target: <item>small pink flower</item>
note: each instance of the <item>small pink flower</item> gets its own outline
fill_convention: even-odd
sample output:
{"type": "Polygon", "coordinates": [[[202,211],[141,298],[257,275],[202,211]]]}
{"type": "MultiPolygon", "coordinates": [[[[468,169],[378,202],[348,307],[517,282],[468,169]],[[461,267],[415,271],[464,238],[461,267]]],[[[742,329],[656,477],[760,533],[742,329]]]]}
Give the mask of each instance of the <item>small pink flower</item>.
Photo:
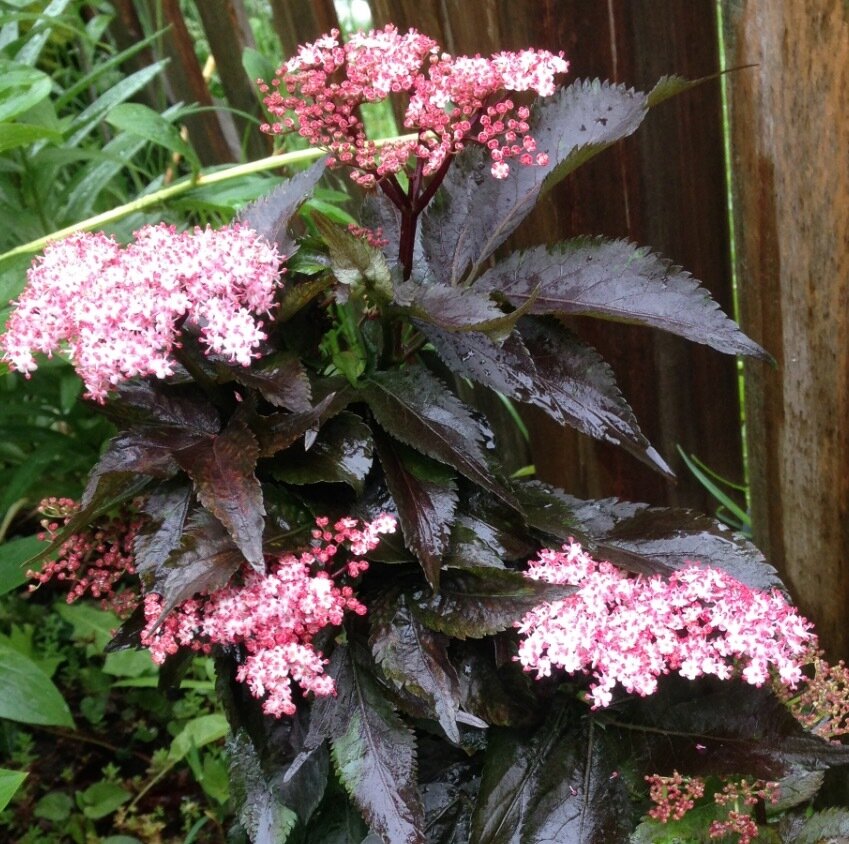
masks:
{"type": "Polygon", "coordinates": [[[816,640],[810,625],[775,591],[767,593],[749,588],[719,569],[691,566],[674,573],[669,579],[630,577],[607,562],[598,562],[585,553],[576,542],[559,551],[543,550],[525,574],[533,579],[579,587],[574,594],[562,600],[537,606],[516,624],[522,637],[517,658],[527,670],[535,670],[538,676],[549,676],[556,667],[571,673],[581,671],[594,677],[589,692],[594,708],[609,707],[616,684],[630,693],[645,696],[656,692],[659,677],[674,671],[691,680],[708,674],[724,679],[737,676],[758,687],[771,679],[794,688],[816,640]]]}
{"type": "Polygon", "coordinates": [[[344,163],[352,167],[352,178],[365,187],[372,187],[378,179],[402,171],[411,155],[423,161],[423,175],[434,174],[446,159],[474,140],[490,149],[495,178],[504,178],[509,171],[508,158],[519,158],[521,164],[547,164],[545,155],[530,159],[522,155],[535,150],[535,141],[528,133],[528,109],[505,96],[509,92],[532,91],[544,97],[555,93],[555,77],[569,70],[563,55],[535,49],[497,53],[489,58],[451,55],[440,50],[436,42],[413,29],[401,34],[391,23],[382,29],[355,34],[343,45],[336,30],[299,50],[278,72],[271,84],[260,83],[268,111],[280,120],[262,126],[263,131],[278,134],[295,130],[312,144],[329,149],[334,166],[344,163]],[[380,101],[398,93],[409,96],[403,127],[417,133],[417,139],[377,147],[368,139],[358,111],[360,105],[380,101]]]}
{"type": "Polygon", "coordinates": [[[206,349],[247,367],[265,336],[261,316],[271,311],[279,281],[281,257],[275,248],[251,229],[237,224],[217,230],[209,228],[180,233],[165,224],[141,228],[126,248],[101,233],[76,234],[48,246],[27,273],[28,285],[14,305],[0,348],[12,368],[28,374],[37,367],[33,354],[65,351],[84,382],[89,396],[102,403],[113,388],[129,378],[149,376],[165,379],[174,373],[173,349],[179,347],[182,324],[197,331],[206,349]]]}

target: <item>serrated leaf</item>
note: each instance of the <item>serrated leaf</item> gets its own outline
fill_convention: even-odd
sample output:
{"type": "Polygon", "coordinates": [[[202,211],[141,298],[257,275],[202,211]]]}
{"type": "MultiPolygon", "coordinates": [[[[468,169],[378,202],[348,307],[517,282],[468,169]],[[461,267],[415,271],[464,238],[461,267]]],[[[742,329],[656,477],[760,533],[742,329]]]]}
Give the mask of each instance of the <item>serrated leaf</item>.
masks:
{"type": "Polygon", "coordinates": [[[416,454],[404,453],[403,447],[396,445],[389,437],[381,436],[377,440],[377,451],[388,487],[396,506],[405,544],[418,558],[429,584],[434,589],[438,589],[442,561],[451,533],[457,502],[456,484],[452,476],[427,475],[426,459],[416,454]]]}
{"type": "Polygon", "coordinates": [[[340,283],[347,286],[363,283],[368,290],[376,292],[383,301],[389,301],[392,297],[392,285],[390,269],[382,252],[362,239],[341,228],[320,214],[313,213],[313,220],[329,250],[333,274],[340,283]]]}
{"type": "Polygon", "coordinates": [[[410,367],[404,370],[376,373],[364,382],[360,392],[369,405],[377,421],[390,435],[427,456],[447,464],[515,509],[517,505],[511,493],[491,475],[480,444],[483,432],[467,407],[458,399],[437,379],[421,367],[410,367]]]}
{"type": "Polygon", "coordinates": [[[298,817],[278,796],[267,780],[260,765],[260,761],[250,739],[241,731],[228,743],[231,787],[235,804],[238,808],[239,821],[253,844],[283,844],[297,823],[298,817]]]}
{"type": "Polygon", "coordinates": [[[531,130],[539,150],[547,152],[550,162],[543,166],[512,165],[507,179],[497,180],[490,175],[491,160],[486,152],[473,147],[459,155],[444,181],[438,200],[429,207],[422,220],[422,243],[435,277],[440,281],[454,285],[466,278],[474,278],[485,261],[509,236],[534,206],[540,194],[580,165],[618,140],[634,132],[644,118],[647,108],[647,95],[619,85],[579,80],[538,105],[531,120],[531,130]]]}
{"type": "Polygon", "coordinates": [[[307,169],[295,175],[275,188],[269,194],[244,208],[237,216],[237,221],[251,228],[270,242],[277,245],[281,255],[287,256],[293,254],[297,248],[296,241],[288,234],[287,225],[300,206],[312,193],[315,186],[322,176],[326,167],[326,161],[323,157],[307,169]]]}
{"type": "Polygon", "coordinates": [[[298,412],[308,411],[312,408],[311,397],[311,387],[305,367],[299,357],[293,353],[284,353],[264,362],[262,369],[252,368],[248,369],[240,368],[235,371],[236,380],[244,385],[258,390],[265,400],[275,406],[298,412]]]}
{"type": "Polygon", "coordinates": [[[443,571],[439,593],[421,590],[410,595],[411,605],[417,615],[429,628],[459,639],[484,637],[509,628],[527,612],[542,602],[559,600],[574,592],[576,587],[549,584],[527,578],[519,571],[490,568],[443,571]]]}
{"type": "MultiPolygon", "coordinates": [[[[608,499],[593,501],[582,501],[563,494],[559,497],[571,505],[576,524],[581,525],[575,535],[584,535],[599,548],[599,555],[609,552],[622,551],[634,558],[657,562],[667,571],[679,569],[693,562],[722,569],[738,580],[753,588],[764,590],[784,587],[776,571],[753,544],[721,523],[706,515],[679,508],[654,508],[647,505],[608,499]]],[[[607,556],[615,564],[629,563],[607,556]]]]}
{"type": "Polygon", "coordinates": [[[426,323],[448,332],[489,332],[510,331],[521,314],[514,313],[506,314],[488,294],[478,292],[475,288],[455,287],[440,283],[424,284],[407,282],[395,285],[395,304],[404,309],[412,319],[426,323]]]}
{"type": "Polygon", "coordinates": [[[387,679],[398,688],[406,691],[425,703],[431,710],[450,740],[459,744],[460,736],[457,721],[459,706],[459,679],[447,653],[447,639],[423,626],[409,609],[404,596],[395,591],[388,591],[370,605],[371,632],[370,641],[373,655],[387,679]]]}
{"type": "Polygon", "coordinates": [[[235,415],[220,435],[208,437],[175,453],[175,457],[180,466],[191,477],[199,501],[221,522],[252,567],[264,573],[264,564],[262,540],[265,512],[261,487],[254,471],[260,450],[256,438],[243,420],[235,415]]]}
{"type": "Polygon", "coordinates": [[[284,482],[297,485],[319,483],[347,483],[358,495],[362,493],[364,482],[371,468],[373,447],[371,429],[355,414],[344,411],[324,425],[315,441],[307,452],[293,449],[273,472],[275,478],[284,482]]]}
{"type": "Polygon", "coordinates": [[[219,520],[206,510],[201,509],[193,512],[187,517],[180,544],[154,572],[149,590],[163,596],[163,615],[183,601],[199,592],[216,590],[226,585],[232,576],[245,562],[245,558],[219,520]]]}
{"type": "Polygon", "coordinates": [[[516,252],[483,274],[475,288],[502,295],[514,306],[522,306],[533,297],[531,313],[585,314],[606,319],[655,327],[712,347],[724,353],[746,355],[772,360],[764,350],[741,331],[735,322],[727,317],[706,289],[687,272],[645,249],[622,240],[614,241],[582,237],[549,247],[542,246],[516,252]]]}
{"type": "Polygon", "coordinates": [[[614,844],[627,841],[631,826],[626,787],[614,773],[614,762],[605,748],[598,730],[584,724],[569,728],[563,705],[529,739],[514,731],[499,730],[494,735],[487,749],[478,798],[472,822],[471,844],[541,844],[545,842],[574,842],[578,844],[614,844]]]}
{"type": "Polygon", "coordinates": [[[177,428],[138,429],[126,431],[110,440],[99,460],[91,472],[80,503],[84,508],[90,503],[103,476],[110,474],[140,474],[155,478],[166,479],[172,477],[180,469],[173,453],[188,447],[200,440],[200,435],[177,428]]]}
{"type": "Polygon", "coordinates": [[[673,472],[641,432],[633,411],[620,392],[611,368],[593,348],[559,325],[532,319],[523,319],[519,324],[522,337],[535,364],[534,393],[531,403],[543,409],[553,417],[596,439],[616,444],[668,477],[674,478],[673,472]],[[553,404],[556,414],[548,409],[553,404]]]}
{"type": "Polygon", "coordinates": [[[348,647],[337,645],[327,670],[337,684],[337,698],[325,707],[331,710],[328,718],[334,764],[338,775],[345,788],[361,811],[372,830],[395,844],[425,844],[423,807],[416,783],[415,747],[414,738],[386,700],[372,675],[355,660],[348,647]]]}
{"type": "Polygon", "coordinates": [[[122,413],[121,422],[128,418],[126,411],[135,411],[135,418],[128,416],[133,421],[153,421],[200,434],[216,434],[220,429],[220,419],[216,410],[209,402],[195,394],[193,390],[189,390],[180,387],[166,388],[162,385],[151,381],[137,380],[120,384],[116,391],[119,400],[106,405],[104,409],[111,411],[118,409],[122,413]]]}
{"type": "Polygon", "coordinates": [[[311,445],[315,438],[310,436],[311,432],[317,432],[325,422],[340,413],[355,397],[353,390],[341,385],[339,389],[325,396],[310,410],[288,413],[278,413],[264,418],[256,427],[261,457],[271,457],[289,447],[305,434],[309,440],[304,445],[311,445]]]}
{"type": "Polygon", "coordinates": [[[156,571],[180,545],[186,520],[192,500],[192,488],[187,484],[176,488],[163,487],[155,491],[147,498],[142,510],[149,518],[135,537],[134,546],[135,568],[142,580],[150,573],[156,571]]]}

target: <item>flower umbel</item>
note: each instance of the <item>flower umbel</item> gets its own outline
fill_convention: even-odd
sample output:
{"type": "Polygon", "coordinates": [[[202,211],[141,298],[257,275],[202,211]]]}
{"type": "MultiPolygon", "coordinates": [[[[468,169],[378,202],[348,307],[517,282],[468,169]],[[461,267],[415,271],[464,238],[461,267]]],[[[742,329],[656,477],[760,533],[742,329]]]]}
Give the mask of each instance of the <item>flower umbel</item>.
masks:
{"type": "Polygon", "coordinates": [[[792,688],[798,684],[815,638],[810,624],[797,613],[777,591],[767,592],[751,589],[720,570],[692,565],[673,574],[669,579],[632,577],[607,562],[595,561],[575,542],[558,551],[544,549],[526,574],[533,579],[578,586],[578,590],[566,599],[537,606],[517,624],[524,638],[519,647],[518,659],[527,670],[535,670],[539,676],[549,676],[554,668],[592,674],[594,681],[589,690],[594,709],[610,705],[613,689],[618,683],[631,693],[646,697],[656,691],[659,676],[675,671],[689,679],[711,674],[725,680],[738,675],[752,685],[761,686],[773,676],[782,684],[792,688]]]}
{"type": "Polygon", "coordinates": [[[174,373],[173,351],[181,345],[180,331],[184,327],[195,330],[206,349],[247,367],[256,354],[257,345],[266,337],[259,315],[271,311],[282,259],[276,248],[249,228],[241,225],[181,232],[163,224],[141,228],[126,248],[104,233],[81,233],[51,244],[29,270],[27,287],[18,299],[0,343],[4,358],[14,369],[28,374],[37,367],[33,354],[66,350],[91,397],[102,403],[110,390],[125,380],[138,376],[168,377],[174,373]]]}
{"type": "Polygon", "coordinates": [[[489,58],[454,56],[441,51],[436,41],[412,29],[402,34],[391,24],[382,29],[353,34],[347,43],[341,44],[337,29],[300,48],[297,55],[280,68],[270,85],[260,82],[268,111],[279,120],[261,127],[272,135],[295,130],[312,144],[330,149],[333,163],[351,165],[354,180],[367,187],[402,170],[411,156],[422,161],[424,177],[436,173],[448,158],[472,141],[489,149],[492,175],[501,179],[508,175],[510,158],[526,165],[547,163],[547,155],[536,152],[536,140],[529,134],[528,109],[506,96],[508,92],[533,91],[544,97],[555,93],[554,77],[569,70],[563,55],[535,49],[497,53],[489,58]],[[367,138],[358,107],[401,94],[409,98],[403,120],[404,127],[417,133],[417,139],[378,147],[367,138]]]}
{"type": "Polygon", "coordinates": [[[247,656],[237,671],[237,679],[247,684],[254,698],[263,698],[262,711],[278,717],[295,713],[291,682],[320,697],[335,694],[334,680],[323,673],[326,661],[312,643],[315,635],[328,625],[339,626],[347,610],[363,616],[367,610],[349,586],[337,586],[334,577],[346,572],[355,578],[369,566],[362,556],[377,547],[382,534],[395,532],[395,519],[384,514],[368,524],[344,517],[331,526],[326,518],[318,519],[311,549],[298,554],[284,554],[272,563],[266,575],[245,568],[240,585],[233,584],[212,593],[185,601],[162,619],[163,598],[152,592],[143,599],[147,624],[141,640],[148,647],[155,662],[160,663],[183,647],[208,653],[214,645],[242,645],[247,656]],[[338,572],[329,572],[327,568],[344,542],[352,554],[338,572]]]}

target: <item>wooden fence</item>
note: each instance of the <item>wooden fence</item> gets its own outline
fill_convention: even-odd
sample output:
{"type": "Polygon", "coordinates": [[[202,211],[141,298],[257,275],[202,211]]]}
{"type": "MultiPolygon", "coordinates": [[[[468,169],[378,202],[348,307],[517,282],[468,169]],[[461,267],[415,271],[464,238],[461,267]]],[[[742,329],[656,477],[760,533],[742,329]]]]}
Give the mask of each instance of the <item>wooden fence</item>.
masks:
{"type": "MultiPolygon", "coordinates": [[[[744,329],[777,357],[778,370],[756,363],[747,370],[747,426],[756,541],[781,570],[805,610],[817,619],[831,654],[849,657],[849,625],[843,624],[843,608],[849,596],[849,333],[849,6],[842,0],[801,0],[788,5],[765,0],[721,0],[729,66],[759,65],[730,75],[737,255],[741,281],[744,329]]],[[[731,262],[720,81],[713,81],[659,107],[634,137],[607,151],[555,189],[514,238],[511,247],[558,240],[585,233],[622,237],[650,246],[694,273],[728,312],[732,310],[731,262]]],[[[712,511],[716,504],[681,464],[675,445],[697,455],[725,478],[743,480],[736,362],[705,348],[644,329],[585,320],[575,326],[611,362],[647,436],[680,475],[677,485],[668,483],[623,452],[559,428],[541,414],[527,412],[532,454],[540,476],[586,498],[612,496],[712,511]]],[[[438,39],[450,52],[474,54],[530,46],[565,51],[575,77],[601,77],[645,89],[670,72],[693,78],[716,74],[720,67],[716,0],[371,0],[374,23],[417,28],[438,39]]],[[[160,47],[169,57],[168,89],[171,100],[212,104],[177,0],[116,0],[118,42],[137,39],[145,21],[171,25],[160,47]]],[[[254,45],[242,0],[197,0],[196,6],[230,104],[246,114],[260,113],[252,83],[240,63],[243,48],[254,45]]],[[[265,140],[250,132],[243,119],[209,111],[187,127],[205,164],[234,160],[244,142],[249,155],[265,154],[265,140]]],[[[286,53],[338,24],[332,0],[271,0],[272,25],[286,53]]],[[[504,448],[523,448],[505,433],[504,448]]]]}

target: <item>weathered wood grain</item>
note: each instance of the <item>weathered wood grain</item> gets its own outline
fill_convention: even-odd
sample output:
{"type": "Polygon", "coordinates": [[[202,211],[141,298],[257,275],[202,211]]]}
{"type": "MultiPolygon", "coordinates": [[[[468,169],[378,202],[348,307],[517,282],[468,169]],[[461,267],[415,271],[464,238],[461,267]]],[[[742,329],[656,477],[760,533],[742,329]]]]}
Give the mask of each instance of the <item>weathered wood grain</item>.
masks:
{"type": "Polygon", "coordinates": [[[747,420],[756,541],[782,573],[805,611],[813,618],[832,657],[849,657],[849,449],[849,5],[842,0],[795,0],[790,4],[767,0],[739,0],[725,4],[727,42],[730,65],[758,64],[729,76],[733,134],[734,193],[739,223],[737,242],[744,328],[778,359],[777,370],[750,367],[747,380],[747,420]]]}

